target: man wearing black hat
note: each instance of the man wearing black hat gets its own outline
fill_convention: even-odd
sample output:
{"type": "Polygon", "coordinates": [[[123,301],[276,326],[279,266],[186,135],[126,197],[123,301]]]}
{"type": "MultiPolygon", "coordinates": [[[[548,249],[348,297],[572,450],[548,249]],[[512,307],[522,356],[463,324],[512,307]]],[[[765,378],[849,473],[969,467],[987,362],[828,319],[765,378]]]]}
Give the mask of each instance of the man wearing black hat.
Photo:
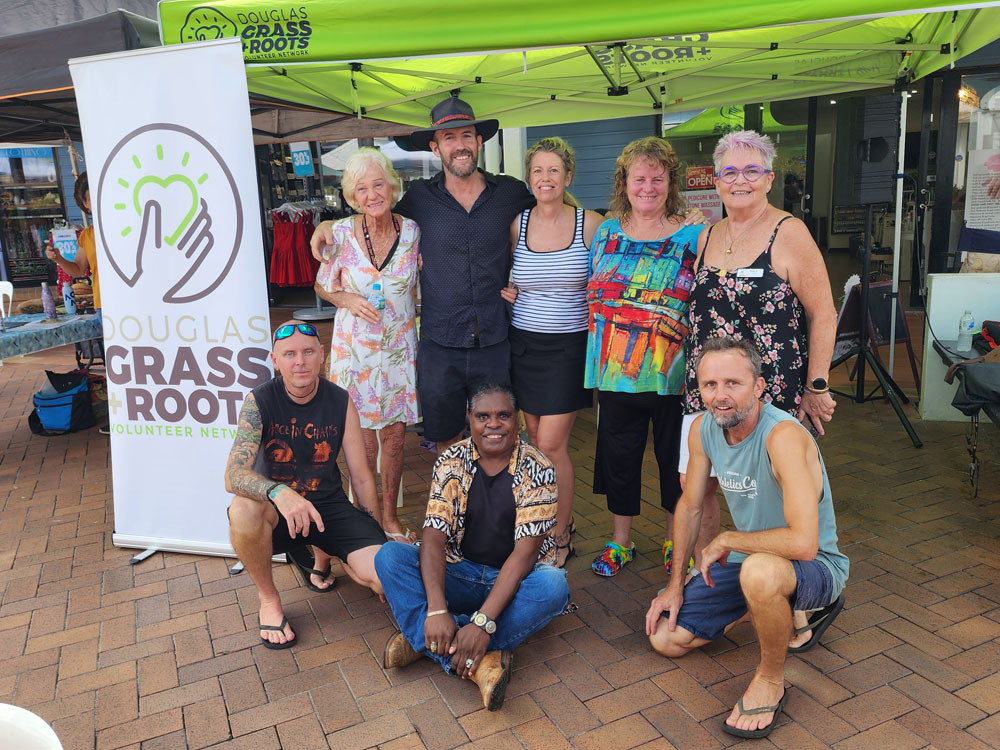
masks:
{"type": "MultiPolygon", "coordinates": [[[[506,285],[511,264],[510,225],[515,216],[535,202],[523,182],[509,176],[491,174],[477,168],[482,143],[495,135],[499,125],[496,119],[477,120],[470,105],[454,96],[436,104],[431,113],[431,127],[413,131],[407,140],[397,141],[408,150],[429,150],[441,159],[443,170],[430,179],[413,181],[395,211],[418,222],[420,230],[422,312],[417,367],[417,388],[422,410],[425,438],[437,443],[439,453],[462,437],[465,424],[465,403],[478,383],[509,380],[508,311],[499,291],[506,285]]],[[[323,246],[332,244],[331,222],[319,224],[311,241],[314,256],[320,259],[323,246]]]]}

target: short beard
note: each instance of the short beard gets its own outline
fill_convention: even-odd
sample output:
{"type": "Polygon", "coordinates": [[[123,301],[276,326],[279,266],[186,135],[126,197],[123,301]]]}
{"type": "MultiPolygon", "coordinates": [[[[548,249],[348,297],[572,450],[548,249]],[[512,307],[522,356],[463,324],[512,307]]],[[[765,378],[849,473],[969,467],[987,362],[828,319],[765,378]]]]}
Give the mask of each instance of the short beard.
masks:
{"type": "Polygon", "coordinates": [[[753,410],[753,404],[752,402],[743,410],[735,409],[734,413],[725,417],[721,417],[712,412],[712,417],[718,426],[723,429],[731,429],[737,426],[747,419],[753,410]]]}
{"type": "Polygon", "coordinates": [[[478,155],[470,151],[471,158],[469,163],[469,167],[465,169],[461,169],[455,166],[454,161],[454,157],[458,154],[452,154],[451,158],[443,162],[445,169],[451,174],[456,177],[462,178],[470,176],[478,169],[477,159],[478,155]]]}

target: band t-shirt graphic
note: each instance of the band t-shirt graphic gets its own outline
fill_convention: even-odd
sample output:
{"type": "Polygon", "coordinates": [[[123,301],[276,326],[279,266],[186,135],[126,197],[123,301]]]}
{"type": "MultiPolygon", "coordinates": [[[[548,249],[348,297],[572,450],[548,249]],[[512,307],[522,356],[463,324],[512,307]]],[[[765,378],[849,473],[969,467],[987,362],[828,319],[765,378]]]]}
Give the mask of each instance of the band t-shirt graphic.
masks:
{"type": "Polygon", "coordinates": [[[347,391],[328,381],[320,379],[316,395],[306,404],[297,404],[288,397],[279,375],[253,391],[262,419],[262,441],[255,468],[262,474],[285,484],[311,502],[338,497],[347,500],[337,462],[343,437],[349,398],[347,391]]]}

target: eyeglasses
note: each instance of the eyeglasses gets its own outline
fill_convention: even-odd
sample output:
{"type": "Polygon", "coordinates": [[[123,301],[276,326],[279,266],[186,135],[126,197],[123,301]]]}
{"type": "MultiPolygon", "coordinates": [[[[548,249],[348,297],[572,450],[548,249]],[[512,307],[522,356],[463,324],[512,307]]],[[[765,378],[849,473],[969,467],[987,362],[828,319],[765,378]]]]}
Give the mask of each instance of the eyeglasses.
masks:
{"type": "Polygon", "coordinates": [[[718,174],[718,179],[722,182],[728,184],[734,183],[737,179],[738,175],[742,175],[744,179],[750,182],[755,182],[765,175],[772,173],[772,170],[765,169],[759,165],[751,164],[741,169],[733,167],[724,167],[718,174]]]}
{"type": "Polygon", "coordinates": [[[319,338],[317,329],[314,325],[305,323],[300,323],[296,324],[289,324],[283,325],[276,329],[273,339],[273,343],[289,337],[295,333],[296,329],[302,334],[319,338]]]}

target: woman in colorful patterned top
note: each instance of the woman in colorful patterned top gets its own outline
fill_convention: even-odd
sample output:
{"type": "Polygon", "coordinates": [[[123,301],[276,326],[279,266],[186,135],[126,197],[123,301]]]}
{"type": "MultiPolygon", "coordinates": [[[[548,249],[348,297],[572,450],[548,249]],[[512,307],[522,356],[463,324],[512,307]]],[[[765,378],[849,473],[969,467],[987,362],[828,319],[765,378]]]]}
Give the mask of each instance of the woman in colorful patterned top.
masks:
{"type": "Polygon", "coordinates": [[[664,508],[668,531],[681,487],[674,460],[679,454],[684,368],[683,343],[688,331],[688,298],[693,281],[699,226],[684,226],[678,176],[680,164],[671,146],[662,138],[648,137],[631,142],[618,157],[611,206],[616,218],[603,222],[596,232],[591,255],[592,274],[588,285],[589,323],[585,387],[597,387],[600,406],[593,491],[604,494],[614,518],[614,535],[591,565],[595,573],[605,576],[616,575],[635,556],[631,536],[632,518],[640,513],[642,464],[650,420],[653,426],[654,451],[660,471],[660,504],[664,508]]]}
{"type": "Polygon", "coordinates": [[[359,414],[369,461],[373,471],[381,444],[382,512],[380,522],[389,538],[409,542],[416,541],[412,533],[401,529],[395,510],[402,470],[405,425],[418,420],[415,381],[416,330],[415,309],[419,231],[416,223],[391,212],[402,185],[389,160],[377,149],[363,148],[346,161],[342,183],[345,200],[359,213],[332,224],[333,245],[324,249],[324,261],[318,273],[315,288],[318,295],[337,306],[331,348],[330,379],[348,391],[359,414]]]}

